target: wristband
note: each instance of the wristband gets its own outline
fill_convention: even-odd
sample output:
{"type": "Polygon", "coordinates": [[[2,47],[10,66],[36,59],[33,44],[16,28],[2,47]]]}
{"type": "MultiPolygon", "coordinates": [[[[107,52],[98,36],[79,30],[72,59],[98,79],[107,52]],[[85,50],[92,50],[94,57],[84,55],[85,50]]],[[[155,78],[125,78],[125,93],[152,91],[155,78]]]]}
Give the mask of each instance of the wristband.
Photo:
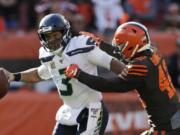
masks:
{"type": "Polygon", "coordinates": [[[16,73],[12,74],[14,75],[14,81],[20,81],[21,79],[21,73],[16,73]]]}

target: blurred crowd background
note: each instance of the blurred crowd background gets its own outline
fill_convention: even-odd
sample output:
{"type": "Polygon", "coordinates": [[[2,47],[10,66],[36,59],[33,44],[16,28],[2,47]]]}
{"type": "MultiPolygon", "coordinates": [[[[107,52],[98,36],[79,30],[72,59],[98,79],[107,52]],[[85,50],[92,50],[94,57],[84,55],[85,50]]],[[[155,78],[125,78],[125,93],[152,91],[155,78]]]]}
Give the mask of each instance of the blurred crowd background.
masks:
{"type": "MultiPolygon", "coordinates": [[[[33,33],[35,36],[37,30],[39,21],[44,15],[55,12],[63,14],[71,23],[72,29],[74,35],[78,34],[79,31],[87,31],[95,33],[103,38],[106,42],[111,42],[113,34],[118,25],[128,21],[138,21],[146,25],[152,35],[156,38],[156,33],[159,37],[159,33],[163,35],[168,33],[171,36],[175,37],[175,41],[169,42],[165,49],[167,53],[168,49],[170,51],[173,46],[172,44],[175,44],[175,48],[174,51],[165,55],[168,65],[169,70],[174,84],[178,91],[180,88],[180,0],[0,0],[0,49],[6,46],[7,41],[4,40],[10,40],[8,37],[27,37],[33,33]]],[[[11,44],[8,51],[2,52],[8,55],[5,58],[0,56],[0,65],[8,69],[13,72],[17,72],[40,64],[38,57],[31,59],[22,58],[16,59],[11,57],[11,54],[13,54],[14,49],[18,49],[23,52],[22,46],[26,47],[26,43],[18,48],[13,48],[13,44],[11,44]]],[[[27,88],[31,90],[36,90],[40,92],[47,92],[56,90],[55,86],[51,80],[50,81],[38,83],[34,85],[30,84],[18,83],[12,83],[10,88],[12,91],[16,91],[23,87],[27,88]]],[[[34,45],[33,38],[26,41],[33,45],[34,45]]],[[[38,53],[38,49],[31,53],[35,55],[38,53]]],[[[38,48],[40,47],[39,43],[35,44],[38,48]]],[[[21,42],[16,44],[22,44],[21,42]]],[[[34,38],[37,40],[37,37],[34,38]]],[[[168,39],[170,40],[173,38],[168,39]]]]}

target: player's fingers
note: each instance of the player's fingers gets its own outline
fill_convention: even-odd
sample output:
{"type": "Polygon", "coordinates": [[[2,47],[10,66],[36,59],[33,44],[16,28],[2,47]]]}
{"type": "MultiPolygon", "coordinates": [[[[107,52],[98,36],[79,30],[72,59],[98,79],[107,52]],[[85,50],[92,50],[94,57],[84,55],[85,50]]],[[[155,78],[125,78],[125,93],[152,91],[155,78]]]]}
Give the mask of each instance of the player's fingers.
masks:
{"type": "Polygon", "coordinates": [[[127,76],[127,74],[123,71],[121,74],[121,76],[127,76]]]}
{"type": "Polygon", "coordinates": [[[128,68],[125,67],[122,72],[121,75],[121,76],[126,77],[128,73],[128,68]]]}
{"type": "Polygon", "coordinates": [[[126,74],[128,74],[129,69],[128,68],[124,68],[123,72],[126,74]]]}
{"type": "Polygon", "coordinates": [[[3,71],[5,75],[8,80],[8,82],[9,82],[13,81],[14,77],[14,75],[5,69],[3,68],[0,69],[1,70],[3,71]]]}
{"type": "Polygon", "coordinates": [[[8,79],[9,73],[6,69],[2,68],[0,68],[0,70],[2,70],[8,79]]]}

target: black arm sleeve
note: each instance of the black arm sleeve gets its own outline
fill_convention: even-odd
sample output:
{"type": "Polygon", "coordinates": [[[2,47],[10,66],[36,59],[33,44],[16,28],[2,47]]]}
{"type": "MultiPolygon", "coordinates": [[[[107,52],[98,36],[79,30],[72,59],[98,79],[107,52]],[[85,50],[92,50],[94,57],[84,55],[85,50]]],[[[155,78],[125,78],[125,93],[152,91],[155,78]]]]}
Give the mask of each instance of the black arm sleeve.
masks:
{"type": "Polygon", "coordinates": [[[118,59],[121,59],[121,56],[118,52],[119,49],[117,47],[113,46],[112,45],[107,43],[103,41],[102,41],[99,46],[101,50],[105,51],[107,53],[112,56],[113,56],[118,59]]]}
{"type": "Polygon", "coordinates": [[[81,70],[77,79],[81,82],[85,84],[91,88],[101,92],[127,92],[136,88],[138,83],[132,83],[124,80],[118,77],[115,77],[110,79],[106,79],[101,77],[88,74],[82,71],[81,70]]]}

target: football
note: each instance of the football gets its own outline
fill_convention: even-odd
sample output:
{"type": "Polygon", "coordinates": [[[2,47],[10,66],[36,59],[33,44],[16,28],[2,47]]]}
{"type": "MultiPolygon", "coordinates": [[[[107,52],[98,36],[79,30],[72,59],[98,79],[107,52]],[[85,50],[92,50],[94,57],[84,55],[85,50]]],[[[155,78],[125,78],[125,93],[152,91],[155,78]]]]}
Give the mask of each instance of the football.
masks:
{"type": "Polygon", "coordinates": [[[0,70],[0,99],[4,97],[7,93],[9,88],[9,84],[8,79],[7,79],[5,74],[3,70],[0,70]]]}

